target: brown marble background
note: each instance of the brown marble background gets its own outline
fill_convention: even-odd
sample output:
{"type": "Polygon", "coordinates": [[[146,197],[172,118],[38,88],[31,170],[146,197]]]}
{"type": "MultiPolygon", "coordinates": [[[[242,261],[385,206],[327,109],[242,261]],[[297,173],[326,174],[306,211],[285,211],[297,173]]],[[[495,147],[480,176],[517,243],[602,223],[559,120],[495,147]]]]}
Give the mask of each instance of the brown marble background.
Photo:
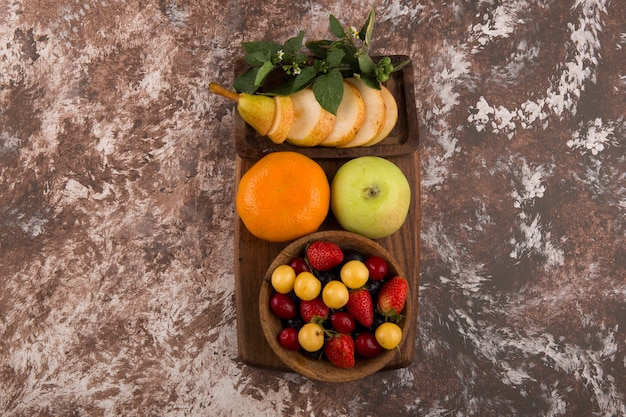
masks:
{"type": "Polygon", "coordinates": [[[102,1],[19,0],[0,3],[0,413],[4,416],[278,416],[402,416],[617,416],[626,414],[626,148],[625,93],[626,9],[621,1],[376,1],[375,53],[407,54],[412,56],[420,122],[422,194],[420,317],[415,360],[409,368],[379,374],[354,383],[335,385],[247,366],[237,359],[233,266],[234,112],[232,104],[207,92],[209,81],[231,84],[234,61],[241,56],[240,42],[267,38],[282,41],[304,29],[310,39],[328,36],[328,13],[359,28],[367,13],[369,2],[327,1],[315,2],[162,0],[158,1],[102,1]]]}

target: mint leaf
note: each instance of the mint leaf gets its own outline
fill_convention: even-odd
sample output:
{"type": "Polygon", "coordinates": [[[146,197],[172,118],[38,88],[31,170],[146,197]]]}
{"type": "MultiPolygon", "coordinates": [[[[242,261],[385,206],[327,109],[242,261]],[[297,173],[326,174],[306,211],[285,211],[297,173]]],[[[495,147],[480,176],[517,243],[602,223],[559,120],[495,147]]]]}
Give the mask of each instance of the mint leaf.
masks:
{"type": "Polygon", "coordinates": [[[343,77],[339,70],[333,69],[315,79],[312,86],[313,91],[317,100],[324,109],[335,115],[343,96],[343,77]]]}
{"type": "Polygon", "coordinates": [[[330,29],[332,34],[338,38],[345,38],[346,36],[345,32],[340,22],[331,14],[330,17],[330,29]]]}

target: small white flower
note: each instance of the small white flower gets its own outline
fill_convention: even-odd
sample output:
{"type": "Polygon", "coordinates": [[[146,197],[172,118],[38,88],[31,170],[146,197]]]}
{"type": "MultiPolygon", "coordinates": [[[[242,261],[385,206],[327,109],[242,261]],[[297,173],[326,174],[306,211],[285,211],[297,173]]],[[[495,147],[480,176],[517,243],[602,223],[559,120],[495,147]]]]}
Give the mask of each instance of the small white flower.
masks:
{"type": "Polygon", "coordinates": [[[301,71],[300,67],[296,66],[293,69],[293,74],[296,75],[300,74],[301,72],[301,71]]]}
{"type": "Polygon", "coordinates": [[[350,25],[349,30],[350,33],[353,38],[357,38],[359,37],[359,33],[355,26],[351,26],[350,25]]]}
{"type": "Polygon", "coordinates": [[[278,62],[282,61],[282,60],[284,56],[284,52],[282,49],[278,51],[276,55],[277,57],[278,62]]]}

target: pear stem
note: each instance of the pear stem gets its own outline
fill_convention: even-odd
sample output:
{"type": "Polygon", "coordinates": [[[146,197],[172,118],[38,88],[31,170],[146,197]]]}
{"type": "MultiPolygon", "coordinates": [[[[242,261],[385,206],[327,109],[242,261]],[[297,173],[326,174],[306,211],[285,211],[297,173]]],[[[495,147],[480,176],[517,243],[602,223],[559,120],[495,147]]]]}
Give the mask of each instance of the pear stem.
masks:
{"type": "Polygon", "coordinates": [[[227,89],[216,83],[211,82],[209,85],[209,90],[213,93],[223,96],[235,102],[238,102],[239,98],[239,94],[236,93],[227,89]]]}

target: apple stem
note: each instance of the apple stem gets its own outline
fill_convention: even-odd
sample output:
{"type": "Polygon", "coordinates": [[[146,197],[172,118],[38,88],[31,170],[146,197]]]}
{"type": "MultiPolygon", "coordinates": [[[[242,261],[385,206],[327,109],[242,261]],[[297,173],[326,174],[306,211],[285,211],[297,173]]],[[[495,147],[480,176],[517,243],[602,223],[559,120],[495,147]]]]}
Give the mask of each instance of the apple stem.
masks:
{"type": "Polygon", "coordinates": [[[227,89],[216,83],[212,82],[209,85],[209,91],[216,94],[223,96],[235,102],[238,102],[239,98],[239,94],[236,93],[227,89]]]}

